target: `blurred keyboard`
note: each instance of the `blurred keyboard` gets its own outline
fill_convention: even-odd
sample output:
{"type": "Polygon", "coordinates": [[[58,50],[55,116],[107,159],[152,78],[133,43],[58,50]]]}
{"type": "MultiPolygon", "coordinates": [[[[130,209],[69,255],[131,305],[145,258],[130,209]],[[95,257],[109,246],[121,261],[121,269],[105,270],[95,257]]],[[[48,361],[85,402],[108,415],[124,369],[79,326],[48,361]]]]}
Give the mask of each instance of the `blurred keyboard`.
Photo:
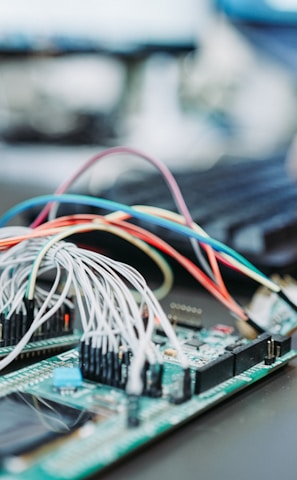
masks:
{"type": "MultiPolygon", "coordinates": [[[[267,271],[278,270],[287,270],[297,265],[297,183],[289,176],[284,163],[284,155],[279,155],[274,158],[259,160],[242,159],[235,161],[227,159],[208,170],[200,171],[192,170],[173,172],[182,192],[194,220],[202,226],[212,237],[225,243],[244,255],[259,267],[267,271]]],[[[100,196],[131,205],[136,204],[148,204],[176,211],[171,195],[160,174],[156,173],[132,180],[121,180],[104,192],[100,192],[100,196]]],[[[188,255],[192,253],[190,243],[183,237],[159,227],[144,225],[188,255]]]]}

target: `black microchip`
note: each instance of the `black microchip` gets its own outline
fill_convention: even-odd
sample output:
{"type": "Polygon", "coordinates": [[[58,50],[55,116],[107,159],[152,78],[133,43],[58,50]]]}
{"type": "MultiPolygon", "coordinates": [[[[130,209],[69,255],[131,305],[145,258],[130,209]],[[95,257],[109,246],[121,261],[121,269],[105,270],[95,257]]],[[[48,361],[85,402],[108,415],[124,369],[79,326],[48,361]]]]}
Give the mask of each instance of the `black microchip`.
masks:
{"type": "Polygon", "coordinates": [[[0,399],[0,461],[9,456],[14,456],[29,452],[49,442],[58,437],[69,434],[93,418],[94,414],[50,400],[23,392],[14,392],[0,399]]]}
{"type": "Polygon", "coordinates": [[[205,343],[197,338],[191,338],[185,342],[185,345],[193,347],[197,349],[199,349],[205,343]]]}

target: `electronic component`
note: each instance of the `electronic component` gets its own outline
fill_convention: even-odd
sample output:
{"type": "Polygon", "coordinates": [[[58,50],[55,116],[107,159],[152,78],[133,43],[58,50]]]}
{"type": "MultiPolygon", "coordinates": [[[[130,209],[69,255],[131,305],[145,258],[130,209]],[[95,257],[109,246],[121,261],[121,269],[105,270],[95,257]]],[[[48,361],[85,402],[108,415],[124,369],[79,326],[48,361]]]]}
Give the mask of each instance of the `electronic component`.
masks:
{"type": "Polygon", "coordinates": [[[186,341],[185,344],[186,345],[198,349],[205,343],[198,338],[194,337],[192,337],[192,338],[186,341]]]}
{"type": "Polygon", "coordinates": [[[233,349],[228,348],[232,353],[234,357],[234,375],[237,375],[248,369],[258,363],[264,360],[265,356],[267,352],[268,345],[267,341],[271,341],[271,335],[266,333],[259,335],[259,337],[252,341],[238,346],[235,345],[233,349]]]}
{"type": "MultiPolygon", "coordinates": [[[[243,388],[247,387],[286,364],[297,355],[296,351],[291,349],[289,337],[263,335],[252,341],[242,339],[227,329],[216,333],[213,329],[202,329],[194,336],[203,343],[200,349],[185,346],[190,363],[190,369],[182,369],[176,352],[176,356],[168,356],[171,340],[166,340],[166,345],[159,347],[164,356],[164,365],[160,370],[147,362],[145,370],[145,390],[142,395],[128,394],[122,389],[92,380],[80,381],[77,377],[80,354],[78,350],[71,350],[22,369],[0,377],[0,405],[1,415],[0,430],[2,441],[0,439],[0,478],[7,480],[39,479],[60,480],[67,478],[78,480],[112,464],[133,451],[196,415],[200,414],[243,388]],[[273,346],[275,358],[271,364],[265,360],[268,353],[268,342],[273,346]],[[12,456],[21,461],[22,468],[17,472],[14,467],[15,463],[10,461],[12,456]],[[82,435],[69,435],[73,431],[83,429],[86,423],[90,425],[82,435]],[[61,389],[70,384],[68,395],[61,395],[61,389]],[[48,448],[39,453],[39,448],[46,444],[48,448]],[[58,443],[52,441],[58,437],[62,438],[58,443]],[[84,462],[80,462],[83,450],[84,462]]],[[[192,329],[177,327],[177,334],[182,341],[192,337],[192,329]]],[[[125,351],[127,370],[134,358],[125,351]]]]}
{"type": "Polygon", "coordinates": [[[187,401],[192,397],[192,386],[191,373],[189,368],[182,371],[177,377],[173,385],[172,390],[169,397],[171,403],[178,405],[187,401]]]}
{"type": "MultiPolygon", "coordinates": [[[[67,335],[59,336],[52,338],[36,341],[29,342],[22,350],[16,358],[16,362],[17,361],[40,359],[62,352],[77,345],[79,343],[81,336],[81,332],[74,330],[72,334],[67,335]]],[[[14,346],[9,346],[5,347],[0,347],[0,359],[4,358],[13,351],[14,346]]]]}
{"type": "MultiPolygon", "coordinates": [[[[26,306],[26,310],[24,313],[20,311],[11,315],[7,316],[0,312],[0,347],[12,346],[18,343],[28,330],[33,321],[34,315],[34,302],[26,300],[24,303],[26,306]]],[[[45,339],[69,335],[73,333],[74,319],[73,309],[70,309],[67,305],[63,305],[49,318],[47,322],[43,324],[32,334],[31,341],[40,341],[45,339]]]]}
{"type": "Polygon", "coordinates": [[[264,358],[264,361],[265,365],[272,365],[274,362],[276,358],[275,351],[274,340],[272,337],[271,339],[267,341],[267,353],[264,358]]]}
{"type": "MultiPolygon", "coordinates": [[[[49,317],[47,321],[41,324],[32,334],[29,341],[23,347],[15,357],[16,360],[43,358],[65,350],[77,345],[81,337],[81,332],[74,329],[74,307],[70,307],[71,301],[63,304],[49,317]]],[[[30,328],[37,313],[35,310],[35,301],[24,298],[23,303],[24,309],[10,314],[0,313],[0,360],[11,354],[15,347],[23,338],[30,328]]]]}
{"type": "Polygon", "coordinates": [[[153,398],[157,398],[162,396],[162,382],[164,370],[163,365],[158,363],[154,364],[150,364],[149,362],[146,362],[144,367],[143,374],[143,394],[153,398]]]}
{"type": "MultiPolygon", "coordinates": [[[[195,394],[199,394],[247,370],[260,362],[270,365],[275,361],[276,357],[287,353],[290,349],[290,338],[277,335],[275,340],[267,333],[263,333],[253,340],[249,340],[236,336],[232,327],[221,325],[207,329],[202,329],[191,335],[192,329],[177,326],[176,331],[183,344],[185,354],[189,362],[192,372],[188,369],[181,371],[176,371],[172,377],[171,388],[169,396],[171,402],[178,404],[188,400],[192,396],[192,389],[195,394]]],[[[94,348],[89,344],[81,342],[80,351],[80,363],[84,378],[107,385],[125,388],[130,374],[131,354],[124,356],[121,351],[117,354],[110,352],[103,354],[102,349],[94,348]]],[[[142,395],[154,397],[162,397],[162,390],[163,366],[158,363],[152,364],[146,360],[142,373],[142,395]]],[[[158,336],[162,341],[157,344],[163,353],[165,361],[176,365],[180,363],[177,350],[173,348],[169,340],[164,336],[158,336]]]]}
{"type": "Polygon", "coordinates": [[[120,349],[117,353],[113,351],[102,351],[102,348],[93,346],[89,343],[82,341],[80,343],[80,365],[83,377],[87,379],[91,380],[119,388],[125,388],[127,381],[127,375],[126,371],[130,363],[130,356],[128,352],[121,352],[120,349]]]}
{"type": "Polygon", "coordinates": [[[286,336],[278,334],[274,334],[273,336],[274,344],[274,352],[276,357],[282,356],[289,352],[291,348],[291,337],[286,336]]]}
{"type": "Polygon", "coordinates": [[[60,393],[71,393],[75,391],[79,387],[81,387],[82,383],[82,377],[81,370],[77,367],[70,368],[68,367],[56,367],[53,372],[53,388],[57,389],[60,393]]]}
{"type": "Polygon", "coordinates": [[[137,427],[140,425],[140,400],[139,396],[135,395],[128,395],[127,400],[127,424],[128,428],[132,428],[137,427]]]}
{"type": "Polygon", "coordinates": [[[196,369],[195,374],[195,393],[198,394],[203,392],[233,377],[234,360],[232,354],[227,352],[203,366],[196,369]]]}
{"type": "Polygon", "coordinates": [[[170,311],[168,315],[169,319],[173,325],[178,325],[199,330],[202,326],[202,310],[199,308],[184,304],[174,302],[170,302],[170,311]]]}

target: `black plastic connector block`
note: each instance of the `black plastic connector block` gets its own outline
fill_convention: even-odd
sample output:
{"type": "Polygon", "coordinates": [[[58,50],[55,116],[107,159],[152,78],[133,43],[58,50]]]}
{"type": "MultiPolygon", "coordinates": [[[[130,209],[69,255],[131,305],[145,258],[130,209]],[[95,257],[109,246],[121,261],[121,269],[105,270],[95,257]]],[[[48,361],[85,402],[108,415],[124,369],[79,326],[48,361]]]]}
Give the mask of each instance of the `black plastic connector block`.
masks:
{"type": "Polygon", "coordinates": [[[0,313],[0,347],[4,346],[4,314],[2,313],[0,313]]]}
{"type": "Polygon", "coordinates": [[[162,385],[163,369],[164,371],[163,365],[157,364],[149,364],[147,361],[144,366],[142,378],[143,378],[143,395],[155,398],[158,398],[162,396],[162,385]]]}
{"type": "Polygon", "coordinates": [[[11,343],[10,320],[6,318],[4,318],[3,325],[3,332],[4,342],[4,346],[8,346],[12,344],[11,343]]]}
{"type": "Polygon", "coordinates": [[[96,376],[96,358],[97,350],[95,347],[91,346],[89,350],[90,351],[89,362],[88,379],[93,380],[95,380],[96,376]]]}
{"type": "Polygon", "coordinates": [[[292,342],[291,337],[279,334],[273,334],[274,346],[274,352],[276,356],[277,357],[282,356],[289,352],[291,349],[291,344],[292,342]]]}
{"type": "Polygon", "coordinates": [[[132,394],[131,394],[127,396],[127,424],[128,428],[134,428],[139,426],[140,424],[140,396],[132,394]]]}
{"type": "Polygon", "coordinates": [[[149,392],[148,391],[149,395],[150,396],[154,398],[158,398],[162,396],[162,379],[164,371],[164,366],[162,365],[155,365],[152,367],[151,378],[151,384],[149,392]]]}
{"type": "Polygon", "coordinates": [[[121,371],[120,366],[119,355],[115,352],[113,352],[113,374],[112,381],[111,385],[115,387],[120,388],[121,382],[121,371]]]}
{"type": "Polygon", "coordinates": [[[234,358],[232,354],[227,352],[220,356],[216,359],[203,366],[196,369],[195,376],[195,386],[194,390],[195,394],[199,394],[233,377],[233,366],[234,358]]]}
{"type": "Polygon", "coordinates": [[[178,382],[179,389],[171,394],[169,399],[170,403],[177,405],[181,404],[191,399],[192,395],[192,380],[190,368],[185,368],[182,373],[180,378],[180,382],[178,382]]]}
{"type": "Polygon", "coordinates": [[[268,343],[271,339],[271,335],[267,333],[262,333],[264,334],[259,335],[256,339],[245,344],[234,348],[231,353],[234,355],[234,375],[238,375],[257,364],[263,362],[267,354],[267,347],[268,343]]]}
{"type": "Polygon", "coordinates": [[[27,319],[27,330],[29,329],[34,320],[34,315],[35,303],[34,299],[27,299],[25,296],[24,298],[24,304],[26,309],[27,319]]]}

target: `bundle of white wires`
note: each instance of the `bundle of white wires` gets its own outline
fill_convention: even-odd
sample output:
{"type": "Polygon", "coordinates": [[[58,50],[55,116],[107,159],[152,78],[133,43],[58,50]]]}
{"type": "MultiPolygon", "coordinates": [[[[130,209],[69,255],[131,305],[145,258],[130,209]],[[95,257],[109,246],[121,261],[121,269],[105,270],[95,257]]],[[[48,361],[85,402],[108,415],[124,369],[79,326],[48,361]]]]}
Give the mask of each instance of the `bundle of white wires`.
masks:
{"type": "Polygon", "coordinates": [[[130,266],[95,252],[83,249],[72,243],[63,241],[54,242],[52,238],[31,238],[20,243],[1,254],[0,288],[2,293],[0,301],[0,311],[8,318],[14,313],[25,310],[25,300],[34,301],[34,316],[31,326],[10,354],[0,361],[0,370],[16,358],[36,330],[54,315],[63,304],[72,305],[70,298],[75,298],[75,305],[80,318],[83,332],[82,341],[96,348],[101,348],[104,353],[110,352],[128,351],[132,353],[132,359],[127,387],[127,392],[139,395],[143,389],[142,372],[146,360],[152,365],[162,363],[162,357],[157,347],[151,340],[157,321],[177,351],[182,367],[186,368],[188,363],[172,326],[155,296],[140,273],[130,266]],[[50,289],[44,289],[36,282],[46,275],[52,279],[50,289]],[[140,301],[135,300],[134,291],[140,301]]]}

